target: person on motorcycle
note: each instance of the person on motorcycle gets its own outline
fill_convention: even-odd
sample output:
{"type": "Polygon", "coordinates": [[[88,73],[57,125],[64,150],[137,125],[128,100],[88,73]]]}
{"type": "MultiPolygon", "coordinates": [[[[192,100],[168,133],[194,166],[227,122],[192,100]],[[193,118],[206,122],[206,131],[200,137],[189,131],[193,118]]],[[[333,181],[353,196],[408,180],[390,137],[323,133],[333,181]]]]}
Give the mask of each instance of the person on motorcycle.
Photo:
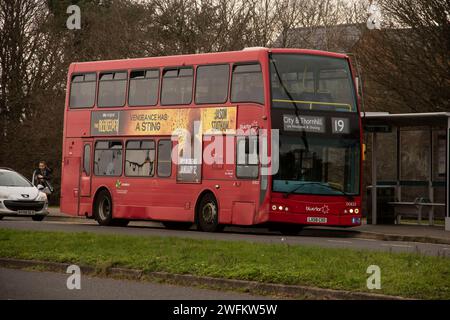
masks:
{"type": "MultiPolygon", "coordinates": [[[[35,170],[33,174],[34,178],[34,183],[36,186],[40,184],[41,185],[45,188],[48,188],[49,192],[53,192],[53,189],[50,182],[51,179],[52,169],[48,167],[46,161],[40,161],[39,163],[39,167],[35,170]]],[[[47,197],[49,197],[49,194],[47,194],[47,197]]]]}

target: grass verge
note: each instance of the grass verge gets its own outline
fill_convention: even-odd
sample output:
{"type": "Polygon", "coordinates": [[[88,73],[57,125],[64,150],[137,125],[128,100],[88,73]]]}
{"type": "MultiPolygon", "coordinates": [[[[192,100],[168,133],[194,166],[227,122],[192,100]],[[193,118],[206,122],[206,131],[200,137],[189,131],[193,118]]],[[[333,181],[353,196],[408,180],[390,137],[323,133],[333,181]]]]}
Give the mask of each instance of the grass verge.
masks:
{"type": "Polygon", "coordinates": [[[184,274],[256,281],[270,283],[311,286],[341,290],[358,291],[425,299],[450,299],[450,259],[442,257],[432,257],[415,254],[380,252],[346,249],[334,249],[282,244],[268,244],[226,241],[185,239],[181,238],[147,236],[101,235],[89,233],[72,233],[25,231],[0,229],[0,257],[74,263],[91,266],[101,269],[111,266],[184,274]],[[368,276],[366,272],[368,265],[378,265],[381,269],[381,290],[368,290],[366,284],[368,276]]]}

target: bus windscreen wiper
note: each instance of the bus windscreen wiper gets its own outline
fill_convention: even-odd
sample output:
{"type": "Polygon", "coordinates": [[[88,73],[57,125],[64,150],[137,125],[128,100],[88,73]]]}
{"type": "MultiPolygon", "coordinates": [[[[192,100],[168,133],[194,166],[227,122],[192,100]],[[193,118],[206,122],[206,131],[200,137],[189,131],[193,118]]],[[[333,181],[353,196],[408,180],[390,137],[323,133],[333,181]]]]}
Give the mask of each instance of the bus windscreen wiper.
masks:
{"type": "Polygon", "coordinates": [[[337,191],[341,193],[345,196],[353,198],[352,197],[354,196],[334,186],[327,184],[323,182],[316,182],[312,181],[314,182],[304,182],[299,185],[296,186],[291,190],[285,193],[284,196],[286,198],[302,187],[306,186],[307,185],[318,185],[327,187],[333,190],[337,191]]]}
{"type": "Polygon", "coordinates": [[[302,187],[306,185],[307,185],[307,183],[303,183],[301,184],[296,186],[292,189],[289,191],[285,193],[284,192],[284,197],[286,198],[290,197],[288,196],[290,195],[302,187]]]}
{"type": "Polygon", "coordinates": [[[323,182],[323,185],[325,185],[331,189],[342,193],[344,195],[348,197],[353,197],[353,195],[346,192],[335,186],[328,184],[324,184],[323,182]]]}
{"type": "MultiPolygon", "coordinates": [[[[289,98],[292,104],[294,105],[295,109],[295,114],[298,121],[300,119],[298,106],[296,102],[289,91],[286,87],[281,77],[275,62],[270,55],[270,60],[272,63],[273,68],[280,84],[282,88],[286,94],[289,98]]],[[[306,137],[306,133],[304,129],[302,129],[302,133],[301,137],[304,144],[307,152],[309,152],[309,147],[308,142],[306,137]]]]}

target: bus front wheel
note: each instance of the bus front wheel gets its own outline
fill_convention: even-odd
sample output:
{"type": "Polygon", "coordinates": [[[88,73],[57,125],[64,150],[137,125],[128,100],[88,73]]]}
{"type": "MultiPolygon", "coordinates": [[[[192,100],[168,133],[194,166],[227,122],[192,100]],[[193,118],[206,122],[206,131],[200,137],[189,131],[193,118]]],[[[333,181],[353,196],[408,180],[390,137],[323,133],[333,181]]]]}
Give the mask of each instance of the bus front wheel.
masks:
{"type": "Polygon", "coordinates": [[[94,209],[95,218],[99,225],[106,226],[112,225],[113,224],[112,213],[112,200],[110,195],[108,191],[104,190],[102,190],[98,195],[95,202],[94,209]]]}
{"type": "Polygon", "coordinates": [[[219,217],[219,212],[217,202],[215,198],[212,194],[208,193],[201,198],[198,208],[197,217],[197,223],[198,229],[202,231],[209,232],[219,231],[223,228],[219,224],[218,215],[219,217]]]}

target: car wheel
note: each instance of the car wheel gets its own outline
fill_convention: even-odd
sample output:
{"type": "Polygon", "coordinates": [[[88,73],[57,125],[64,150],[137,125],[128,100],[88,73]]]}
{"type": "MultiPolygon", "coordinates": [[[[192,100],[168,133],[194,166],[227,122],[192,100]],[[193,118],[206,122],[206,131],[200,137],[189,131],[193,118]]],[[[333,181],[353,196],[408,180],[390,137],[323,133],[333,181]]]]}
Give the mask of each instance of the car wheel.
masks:
{"type": "Polygon", "coordinates": [[[34,215],[33,217],[32,215],[32,220],[35,221],[40,221],[44,220],[45,216],[43,215],[34,215]]]}
{"type": "Polygon", "coordinates": [[[113,224],[112,212],[113,208],[112,200],[110,195],[108,191],[102,189],[98,195],[95,202],[94,207],[94,213],[95,219],[98,223],[100,225],[104,226],[108,226],[113,224]]]}
{"type": "Polygon", "coordinates": [[[216,199],[213,195],[209,193],[202,197],[198,207],[197,218],[198,229],[202,231],[209,232],[219,231],[223,228],[219,224],[219,211],[216,199]]]}
{"type": "Polygon", "coordinates": [[[192,224],[191,222],[182,222],[165,221],[161,223],[168,229],[179,230],[187,230],[191,228],[192,224]]]}

